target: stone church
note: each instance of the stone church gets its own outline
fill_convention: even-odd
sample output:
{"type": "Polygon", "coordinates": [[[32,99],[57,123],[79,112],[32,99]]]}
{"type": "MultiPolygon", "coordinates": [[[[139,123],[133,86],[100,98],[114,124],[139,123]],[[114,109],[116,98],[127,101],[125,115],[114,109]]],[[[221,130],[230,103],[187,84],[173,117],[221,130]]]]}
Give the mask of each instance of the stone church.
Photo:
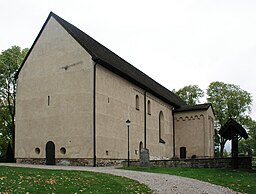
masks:
{"type": "Polygon", "coordinates": [[[190,106],[173,93],[114,53],[73,25],[51,12],[34,42],[16,76],[17,84],[16,125],[15,140],[15,155],[17,162],[24,163],[86,165],[92,165],[96,166],[110,162],[114,163],[127,159],[128,139],[127,120],[131,121],[129,128],[129,147],[131,160],[139,160],[140,151],[143,147],[149,150],[150,159],[161,159],[203,157],[214,157],[214,113],[210,104],[203,104],[190,106]]]}

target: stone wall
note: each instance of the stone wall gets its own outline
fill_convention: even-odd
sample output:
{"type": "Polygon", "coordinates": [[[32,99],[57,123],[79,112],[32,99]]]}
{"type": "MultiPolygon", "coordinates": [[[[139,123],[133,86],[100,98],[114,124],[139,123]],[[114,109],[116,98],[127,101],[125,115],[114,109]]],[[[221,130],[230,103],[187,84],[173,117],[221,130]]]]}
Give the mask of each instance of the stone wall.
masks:
{"type": "MultiPolygon", "coordinates": [[[[154,167],[168,167],[187,168],[232,168],[232,158],[211,158],[207,159],[194,159],[174,160],[156,160],[150,161],[149,165],[147,166],[154,167]]],[[[252,167],[252,158],[250,157],[240,157],[238,161],[239,167],[241,169],[251,169],[252,167]]],[[[140,166],[140,162],[136,161],[131,161],[129,166],[140,166]]],[[[124,161],[122,165],[127,166],[127,161],[124,161]]]]}
{"type": "MultiPolygon", "coordinates": [[[[55,160],[56,164],[56,165],[73,166],[93,166],[93,160],[91,159],[80,158],[70,159],[63,158],[59,158],[55,160]]],[[[20,159],[17,159],[16,162],[19,163],[29,164],[44,165],[46,162],[45,158],[24,158],[20,159]]]]}
{"type": "MultiPolygon", "coordinates": [[[[63,166],[93,166],[93,159],[79,158],[74,158],[70,159],[64,158],[58,158],[55,160],[56,164],[56,165],[63,166]]],[[[120,166],[123,161],[124,160],[106,159],[97,159],[97,166],[101,167],[106,166],[120,166]]],[[[16,161],[17,163],[32,164],[41,165],[45,165],[46,161],[45,158],[24,158],[22,159],[17,159],[16,161]]]]}

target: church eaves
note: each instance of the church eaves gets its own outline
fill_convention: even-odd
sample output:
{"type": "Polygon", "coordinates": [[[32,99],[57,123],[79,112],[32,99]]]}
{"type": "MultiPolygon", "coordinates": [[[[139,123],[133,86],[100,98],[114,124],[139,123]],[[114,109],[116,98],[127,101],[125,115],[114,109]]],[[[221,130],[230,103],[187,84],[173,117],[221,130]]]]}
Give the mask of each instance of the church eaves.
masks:
{"type": "Polygon", "coordinates": [[[212,105],[209,103],[205,103],[203,104],[187,105],[185,105],[175,110],[175,112],[184,112],[191,111],[204,110],[208,110],[209,107],[211,107],[213,111],[212,105]]]}
{"type": "Polygon", "coordinates": [[[186,105],[186,104],[181,98],[164,87],[151,78],[141,71],[133,66],[129,63],[101,44],[82,31],[76,27],[55,14],[51,12],[48,17],[38,36],[23,63],[18,71],[16,75],[16,80],[18,77],[18,75],[29,54],[43,30],[50,18],[53,17],[81,46],[92,56],[92,60],[113,72],[128,80],[138,86],[150,93],[156,96],[176,108],[186,105]]]}

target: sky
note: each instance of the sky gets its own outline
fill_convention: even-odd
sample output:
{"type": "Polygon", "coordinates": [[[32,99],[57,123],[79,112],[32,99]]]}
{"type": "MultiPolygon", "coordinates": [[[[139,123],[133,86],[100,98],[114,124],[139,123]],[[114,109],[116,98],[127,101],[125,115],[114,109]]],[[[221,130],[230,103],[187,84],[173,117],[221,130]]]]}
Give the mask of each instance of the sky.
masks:
{"type": "Polygon", "coordinates": [[[252,117],[256,120],[256,92],[255,88],[256,72],[256,0],[154,0],[131,0],[127,1],[113,0],[37,0],[0,0],[0,51],[5,50],[16,44],[22,48],[30,48],[49,14],[52,11],[77,27],[133,65],[170,90],[177,90],[188,85],[197,85],[204,91],[212,81],[218,81],[238,85],[253,95],[253,106],[252,117]]]}

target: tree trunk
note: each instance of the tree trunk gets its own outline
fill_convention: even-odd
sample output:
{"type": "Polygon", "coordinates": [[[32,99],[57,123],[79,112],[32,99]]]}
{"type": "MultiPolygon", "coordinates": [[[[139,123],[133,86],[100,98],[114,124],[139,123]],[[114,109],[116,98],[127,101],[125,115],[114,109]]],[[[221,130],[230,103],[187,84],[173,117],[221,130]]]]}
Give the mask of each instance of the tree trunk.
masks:
{"type": "Polygon", "coordinates": [[[223,156],[225,144],[227,140],[222,137],[221,136],[220,147],[220,157],[223,158],[223,156]]]}

